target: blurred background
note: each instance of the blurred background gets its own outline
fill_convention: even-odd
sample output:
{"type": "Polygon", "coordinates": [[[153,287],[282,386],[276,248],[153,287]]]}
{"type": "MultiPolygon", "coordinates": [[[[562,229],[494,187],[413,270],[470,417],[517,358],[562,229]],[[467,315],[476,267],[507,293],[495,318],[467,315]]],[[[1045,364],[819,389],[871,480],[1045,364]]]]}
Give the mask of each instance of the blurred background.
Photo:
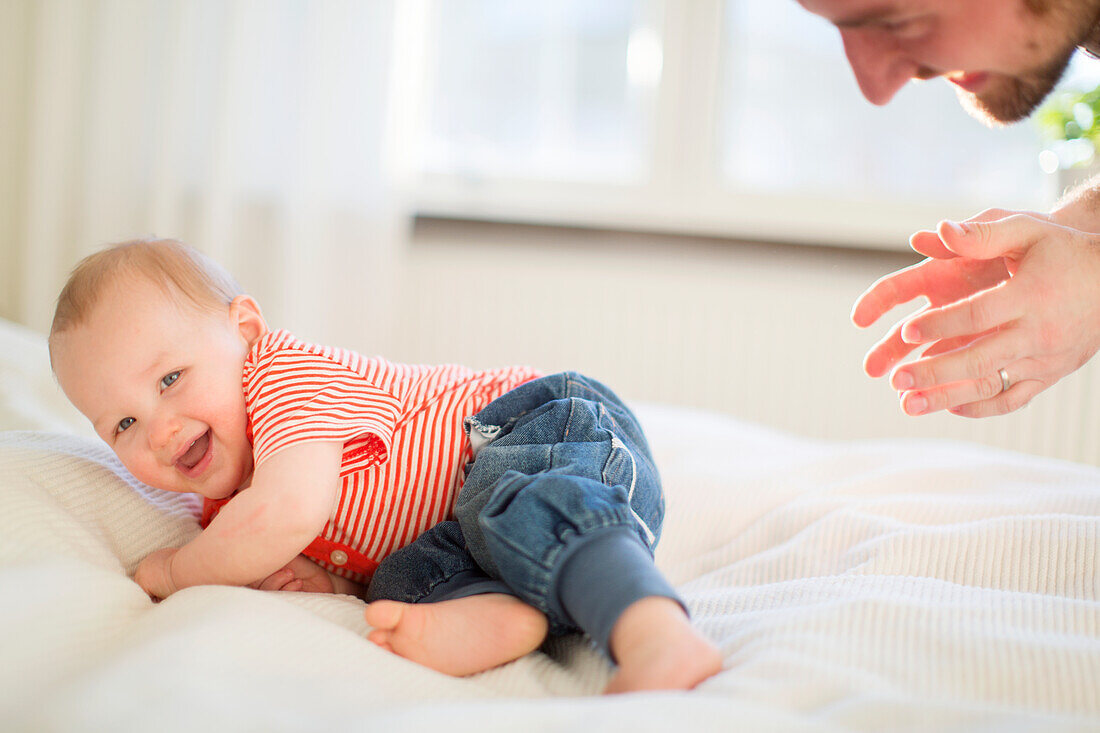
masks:
{"type": "Polygon", "coordinates": [[[919,260],[906,246],[911,232],[991,207],[1047,209],[1071,180],[1094,170],[1092,142],[1100,62],[1077,59],[1059,94],[1033,122],[991,131],[966,116],[943,81],[908,85],[888,108],[871,107],[860,95],[834,29],[788,0],[561,0],[551,3],[481,0],[244,1],[221,0],[2,0],[0,15],[0,317],[46,331],[56,294],[78,258],[110,242],[150,235],[180,238],[221,260],[260,300],[270,323],[311,339],[410,362],[459,362],[478,367],[517,363],[588,371],[632,399],[707,409],[803,435],[832,438],[915,437],[962,439],[1073,460],[1100,462],[1099,372],[1088,366],[1010,417],[971,421],[946,415],[905,418],[888,386],[862,373],[862,355],[908,307],[863,333],[849,324],[850,305],[876,278],[919,260]]]}

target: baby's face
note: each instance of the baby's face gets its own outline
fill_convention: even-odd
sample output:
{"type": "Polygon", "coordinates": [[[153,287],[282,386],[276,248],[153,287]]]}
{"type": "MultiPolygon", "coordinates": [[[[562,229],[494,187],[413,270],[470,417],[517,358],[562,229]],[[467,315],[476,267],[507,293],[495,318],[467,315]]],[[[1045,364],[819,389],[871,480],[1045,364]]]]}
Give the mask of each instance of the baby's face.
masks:
{"type": "Polygon", "coordinates": [[[169,491],[194,492],[212,499],[223,499],[249,483],[253,467],[242,384],[242,366],[254,336],[240,325],[238,301],[219,313],[204,311],[182,301],[177,303],[154,284],[128,277],[105,292],[84,324],[54,337],[53,362],[60,386],[135,477],[153,487],[169,491]]]}

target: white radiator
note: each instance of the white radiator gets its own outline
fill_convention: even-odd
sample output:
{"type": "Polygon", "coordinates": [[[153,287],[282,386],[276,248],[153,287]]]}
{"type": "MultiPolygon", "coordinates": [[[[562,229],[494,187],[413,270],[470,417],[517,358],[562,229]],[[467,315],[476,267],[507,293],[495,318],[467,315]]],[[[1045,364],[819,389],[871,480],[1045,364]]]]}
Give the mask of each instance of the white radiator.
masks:
{"type": "MultiPolygon", "coordinates": [[[[973,420],[942,414],[913,418],[901,414],[895,396],[885,383],[867,378],[860,367],[864,351],[885,332],[886,322],[863,333],[851,325],[847,316],[855,298],[872,280],[908,262],[907,256],[820,248],[746,244],[565,230],[436,223],[418,226],[397,295],[392,343],[385,349],[392,358],[428,362],[454,361],[482,367],[522,362],[548,370],[578,369],[604,380],[628,399],[698,406],[803,435],[835,439],[909,437],[963,440],[1064,459],[1100,464],[1100,427],[1096,409],[1100,372],[1094,363],[1039,396],[1027,408],[1006,417],[973,420]]],[[[357,344],[367,352],[379,345],[357,344]]]]}

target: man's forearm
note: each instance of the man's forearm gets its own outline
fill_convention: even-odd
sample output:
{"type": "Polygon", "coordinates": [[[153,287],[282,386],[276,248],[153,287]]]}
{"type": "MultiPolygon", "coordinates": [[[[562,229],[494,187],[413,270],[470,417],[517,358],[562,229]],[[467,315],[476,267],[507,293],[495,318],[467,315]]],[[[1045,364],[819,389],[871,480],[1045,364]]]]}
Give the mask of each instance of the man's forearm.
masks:
{"type": "Polygon", "coordinates": [[[1082,231],[1094,233],[1100,233],[1100,176],[1095,176],[1087,181],[1073,188],[1064,195],[1050,212],[1051,219],[1058,224],[1082,231]]]}

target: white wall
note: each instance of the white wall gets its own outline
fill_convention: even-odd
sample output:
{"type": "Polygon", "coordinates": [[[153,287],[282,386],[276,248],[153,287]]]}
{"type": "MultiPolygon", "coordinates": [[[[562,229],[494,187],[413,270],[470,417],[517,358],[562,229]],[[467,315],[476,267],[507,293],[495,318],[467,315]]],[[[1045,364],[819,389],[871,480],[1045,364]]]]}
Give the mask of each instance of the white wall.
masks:
{"type": "Polygon", "coordinates": [[[895,395],[883,381],[866,378],[861,369],[863,354],[896,318],[863,332],[849,323],[853,300],[876,278],[916,261],[912,256],[892,253],[577,230],[422,220],[417,227],[408,253],[390,358],[426,362],[455,361],[483,367],[524,361],[548,370],[578,369],[603,379],[628,398],[702,407],[805,435],[832,438],[919,437],[967,440],[1060,458],[1100,463],[1100,426],[1095,409],[1096,365],[1064,380],[1017,414],[974,421],[945,414],[913,418],[901,414],[895,395]]]}

